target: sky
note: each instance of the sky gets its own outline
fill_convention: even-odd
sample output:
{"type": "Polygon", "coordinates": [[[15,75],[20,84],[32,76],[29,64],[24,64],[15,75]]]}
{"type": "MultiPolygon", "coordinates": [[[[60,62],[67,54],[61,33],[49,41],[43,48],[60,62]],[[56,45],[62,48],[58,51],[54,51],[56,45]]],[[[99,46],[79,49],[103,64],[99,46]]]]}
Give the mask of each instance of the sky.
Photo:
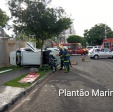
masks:
{"type": "MultiPolygon", "coordinates": [[[[6,3],[7,0],[1,0],[0,3],[0,7],[4,12],[5,10],[6,16],[7,14],[10,18],[11,15],[10,12],[6,3]]],[[[13,30],[8,30],[4,29],[7,34],[11,36],[13,34],[15,34],[11,31],[13,30]]],[[[12,22],[9,22],[9,24],[12,24],[12,22]]]]}
{"type": "MultiPolygon", "coordinates": [[[[76,33],[76,35],[83,36],[84,30],[86,29],[90,29],[97,24],[102,23],[108,25],[113,31],[113,0],[52,0],[52,3],[53,7],[57,7],[59,6],[63,8],[68,15],[71,15],[71,18],[74,19],[73,22],[76,33]]],[[[9,14],[8,9],[6,5],[5,4],[5,0],[1,0],[0,3],[0,8],[4,10],[9,16],[10,14],[10,12],[9,14]]]]}

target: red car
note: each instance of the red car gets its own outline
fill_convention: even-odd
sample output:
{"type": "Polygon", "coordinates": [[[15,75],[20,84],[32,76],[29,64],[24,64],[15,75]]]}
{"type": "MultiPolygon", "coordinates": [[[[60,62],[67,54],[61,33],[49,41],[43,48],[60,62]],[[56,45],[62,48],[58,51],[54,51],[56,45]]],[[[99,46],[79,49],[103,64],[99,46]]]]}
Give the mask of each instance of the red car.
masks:
{"type": "MultiPolygon", "coordinates": [[[[78,54],[85,55],[89,52],[84,48],[83,49],[80,43],[63,43],[59,45],[66,46],[67,47],[70,54],[78,54]]],[[[53,44],[53,47],[56,47],[60,44],[53,44]]]]}

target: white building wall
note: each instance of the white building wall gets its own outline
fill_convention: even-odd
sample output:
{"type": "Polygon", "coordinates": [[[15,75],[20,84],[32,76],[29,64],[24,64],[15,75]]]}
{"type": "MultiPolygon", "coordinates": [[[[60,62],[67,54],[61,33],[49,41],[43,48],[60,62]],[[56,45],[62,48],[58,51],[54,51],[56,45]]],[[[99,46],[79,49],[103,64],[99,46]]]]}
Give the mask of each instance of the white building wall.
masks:
{"type": "Polygon", "coordinates": [[[67,38],[71,35],[75,35],[76,34],[73,23],[71,26],[71,27],[61,33],[62,39],[61,38],[61,43],[67,43],[67,38]]]}

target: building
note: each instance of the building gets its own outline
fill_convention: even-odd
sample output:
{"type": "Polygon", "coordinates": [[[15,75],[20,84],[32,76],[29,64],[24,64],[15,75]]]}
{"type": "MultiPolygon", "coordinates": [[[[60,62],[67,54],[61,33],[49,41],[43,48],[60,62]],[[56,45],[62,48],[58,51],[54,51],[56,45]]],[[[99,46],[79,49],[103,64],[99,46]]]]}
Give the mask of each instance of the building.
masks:
{"type": "Polygon", "coordinates": [[[74,26],[75,25],[71,24],[70,28],[69,28],[61,33],[60,35],[61,39],[60,38],[60,43],[67,43],[67,38],[71,35],[75,35],[76,33],[74,27],[74,26]]]}
{"type": "Polygon", "coordinates": [[[0,27],[0,38],[9,38],[9,37],[6,33],[3,28],[0,27]]]}

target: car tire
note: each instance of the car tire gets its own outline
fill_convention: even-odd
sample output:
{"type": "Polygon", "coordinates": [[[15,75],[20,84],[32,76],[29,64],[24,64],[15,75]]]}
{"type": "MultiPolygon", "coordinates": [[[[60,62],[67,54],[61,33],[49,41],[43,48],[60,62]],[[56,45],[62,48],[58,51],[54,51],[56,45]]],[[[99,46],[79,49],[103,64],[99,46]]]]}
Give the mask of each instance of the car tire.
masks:
{"type": "Polygon", "coordinates": [[[100,57],[97,55],[95,55],[94,58],[96,60],[100,57]]]}
{"type": "Polygon", "coordinates": [[[93,59],[93,57],[90,57],[90,59],[93,59]]]}

